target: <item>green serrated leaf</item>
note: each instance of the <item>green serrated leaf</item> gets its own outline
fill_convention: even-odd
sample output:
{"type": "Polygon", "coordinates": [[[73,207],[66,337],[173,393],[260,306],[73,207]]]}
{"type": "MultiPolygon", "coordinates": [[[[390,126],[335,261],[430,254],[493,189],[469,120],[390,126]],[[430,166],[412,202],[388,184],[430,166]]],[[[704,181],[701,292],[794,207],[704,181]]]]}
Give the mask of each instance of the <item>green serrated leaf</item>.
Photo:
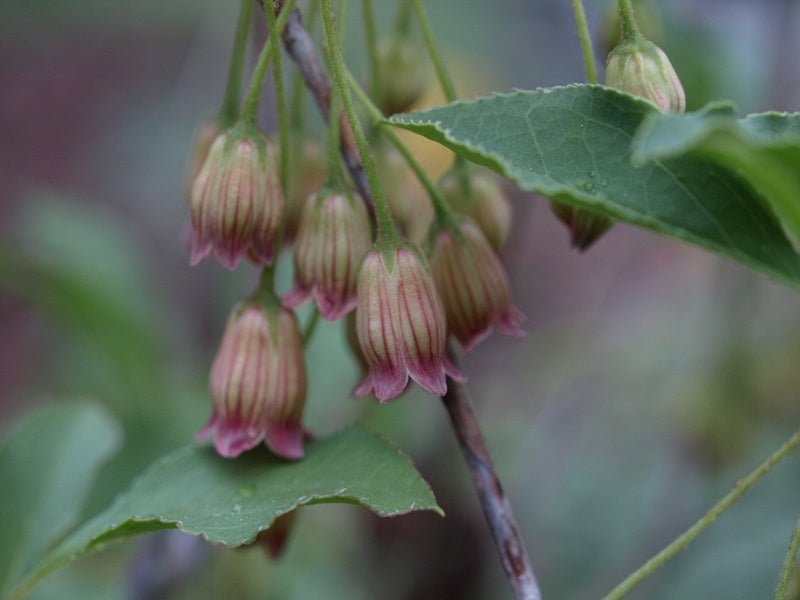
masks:
{"type": "Polygon", "coordinates": [[[730,169],[746,180],[776,217],[796,249],[800,250],[800,115],[772,113],[758,114],[739,119],[732,110],[722,110],[713,105],[703,110],[689,115],[652,115],[646,119],[635,137],[633,159],[639,164],[691,153],[704,156],[730,169]]]}
{"type": "Polygon", "coordinates": [[[387,441],[355,425],[331,437],[306,444],[306,457],[300,462],[286,462],[272,456],[262,447],[233,460],[221,458],[210,447],[193,445],[181,449],[157,461],[111,507],[82,526],[54,550],[11,598],[20,598],[45,575],[86,553],[114,540],[148,532],[176,528],[187,533],[199,535],[212,542],[234,547],[251,542],[278,517],[301,506],[332,502],[357,504],[382,516],[393,516],[420,510],[432,510],[443,515],[430,488],[403,453],[387,441]]]}
{"type": "Polygon", "coordinates": [[[107,412],[97,405],[87,403],[75,404],[70,403],[47,408],[25,419],[10,432],[0,446],[0,528],[0,594],[12,586],[41,559],[47,548],[61,537],[75,524],[97,471],[118,447],[121,439],[119,428],[107,412]]]}
{"type": "Polygon", "coordinates": [[[575,85],[492,96],[392,117],[390,122],[441,143],[463,156],[498,171],[522,187],[558,201],[624,221],[724,254],[800,289],[800,259],[772,214],[764,208],[752,189],[735,174],[699,155],[686,155],[634,165],[631,160],[633,137],[643,121],[657,111],[651,104],[602,86],[575,85]]]}

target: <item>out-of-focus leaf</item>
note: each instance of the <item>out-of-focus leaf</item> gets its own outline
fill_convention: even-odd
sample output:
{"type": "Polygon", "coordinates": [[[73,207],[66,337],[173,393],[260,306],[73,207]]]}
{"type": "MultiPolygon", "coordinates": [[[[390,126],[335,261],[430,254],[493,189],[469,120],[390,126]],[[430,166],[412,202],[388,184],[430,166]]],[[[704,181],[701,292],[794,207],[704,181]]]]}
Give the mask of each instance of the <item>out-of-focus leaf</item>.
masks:
{"type": "Polygon", "coordinates": [[[100,406],[82,403],[52,406],[27,418],[10,432],[0,446],[0,535],[0,593],[8,589],[38,563],[49,546],[60,538],[74,525],[98,469],[117,448],[120,442],[120,431],[115,422],[100,406]]]}
{"type": "Polygon", "coordinates": [[[745,179],[777,217],[795,248],[800,249],[800,114],[764,113],[738,118],[730,105],[711,105],[704,110],[687,115],[655,114],[647,118],[637,133],[633,146],[633,159],[638,164],[666,159],[691,153],[704,156],[730,169],[745,179]]]}
{"type": "Polygon", "coordinates": [[[358,427],[351,427],[329,438],[307,443],[305,459],[298,462],[282,462],[260,447],[233,461],[221,458],[210,447],[194,445],[185,447],[157,461],[110,507],[74,532],[48,556],[12,597],[20,597],[43,576],[76,558],[111,541],[143,533],[176,528],[187,533],[199,535],[212,542],[235,547],[251,542],[277,518],[301,506],[334,502],[357,504],[382,516],[393,516],[419,510],[441,511],[429,487],[402,452],[386,441],[358,427]]]}
{"type": "Polygon", "coordinates": [[[633,137],[645,118],[655,113],[657,108],[646,102],[602,86],[575,85],[485,97],[392,117],[390,122],[442,143],[463,156],[500,172],[522,187],[561,202],[656,231],[729,256],[741,263],[800,288],[800,258],[769,210],[765,209],[755,192],[734,173],[702,157],[691,154],[635,165],[631,161],[633,137]]]}

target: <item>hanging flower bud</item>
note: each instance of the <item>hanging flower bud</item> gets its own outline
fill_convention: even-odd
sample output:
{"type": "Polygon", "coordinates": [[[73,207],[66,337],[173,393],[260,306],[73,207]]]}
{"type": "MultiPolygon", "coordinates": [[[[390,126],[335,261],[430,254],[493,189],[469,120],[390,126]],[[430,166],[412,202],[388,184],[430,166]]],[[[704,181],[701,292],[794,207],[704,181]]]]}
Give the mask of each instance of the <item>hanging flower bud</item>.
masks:
{"type": "Polygon", "coordinates": [[[551,210],[564,224],[570,232],[572,246],[581,251],[585,251],[599,239],[613,224],[612,220],[600,215],[564,204],[551,202],[551,210]]]}
{"type": "Polygon", "coordinates": [[[430,393],[439,396],[446,394],[446,374],[461,382],[464,376],[450,363],[445,354],[447,329],[444,310],[438,297],[425,260],[415,250],[408,247],[400,247],[385,257],[378,251],[370,252],[363,262],[359,276],[356,326],[359,343],[369,370],[365,380],[354,392],[361,397],[372,392],[382,403],[400,395],[407,385],[409,376],[430,393]]]}
{"type": "Polygon", "coordinates": [[[420,244],[424,241],[434,217],[432,206],[423,194],[400,152],[395,148],[384,143],[379,143],[376,148],[376,168],[393,218],[406,238],[415,244],[420,244]]]}
{"type": "Polygon", "coordinates": [[[197,437],[201,440],[213,434],[218,454],[227,457],[234,457],[264,441],[275,454],[290,459],[298,459],[303,457],[303,435],[301,420],[306,394],[306,375],[301,336],[293,313],[281,307],[266,307],[260,304],[252,303],[237,306],[230,317],[210,373],[213,409],[210,421],[197,437]]]}
{"type": "Polygon", "coordinates": [[[408,35],[401,33],[397,33],[381,41],[378,46],[378,53],[379,71],[383,76],[381,80],[381,88],[378,98],[378,103],[381,110],[387,116],[408,110],[423,94],[427,85],[427,77],[420,45],[414,42],[408,35]]]}
{"type": "Polygon", "coordinates": [[[194,141],[194,145],[190,157],[189,166],[187,172],[187,186],[190,191],[192,186],[205,162],[214,141],[221,132],[217,119],[213,119],[205,123],[198,132],[194,141]]]}
{"type": "Polygon", "coordinates": [[[464,185],[455,169],[451,170],[443,176],[439,183],[443,197],[450,207],[458,213],[468,217],[478,225],[493,248],[498,251],[505,242],[510,231],[512,212],[510,202],[495,179],[488,175],[477,172],[470,172],[468,180],[468,187],[464,185]]]}
{"type": "Polygon", "coordinates": [[[224,266],[232,270],[245,252],[255,263],[266,264],[272,263],[274,239],[283,219],[285,206],[278,175],[277,150],[273,142],[262,136],[234,137],[228,132],[218,136],[210,148],[207,159],[194,182],[191,195],[192,241],[191,264],[195,265],[213,252],[224,266]]]}
{"type": "Polygon", "coordinates": [[[284,305],[293,309],[312,297],[316,303],[322,317],[328,320],[337,320],[355,307],[358,269],[364,257],[370,249],[372,241],[371,227],[364,203],[350,192],[334,192],[329,189],[324,189],[307,199],[301,218],[294,250],[295,286],[283,299],[284,305]]]}
{"type": "Polygon", "coordinates": [[[684,112],[686,104],[684,89],[674,69],[665,53],[656,45],[641,37],[624,41],[609,54],[606,69],[606,85],[652,102],[662,111],[684,112]]]}
{"type": "Polygon", "coordinates": [[[320,144],[313,137],[305,136],[292,144],[292,157],[290,163],[290,170],[287,188],[286,207],[286,221],[284,227],[283,238],[284,244],[290,244],[295,238],[300,218],[306,199],[323,186],[327,177],[327,159],[320,144]]]}
{"type": "Polygon", "coordinates": [[[472,221],[465,220],[460,223],[460,235],[449,229],[442,229],[434,235],[430,266],[433,277],[444,306],[449,330],[467,351],[471,350],[490,334],[493,327],[500,333],[514,337],[521,337],[526,334],[519,326],[525,317],[512,305],[510,287],[504,267],[481,231],[472,221]]]}

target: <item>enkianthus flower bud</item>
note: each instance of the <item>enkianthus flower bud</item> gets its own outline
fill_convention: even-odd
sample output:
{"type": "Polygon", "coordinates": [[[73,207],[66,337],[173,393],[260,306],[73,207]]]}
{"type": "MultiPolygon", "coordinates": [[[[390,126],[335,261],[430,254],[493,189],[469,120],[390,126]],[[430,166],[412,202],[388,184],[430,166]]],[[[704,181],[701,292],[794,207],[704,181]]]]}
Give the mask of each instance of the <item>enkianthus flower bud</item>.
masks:
{"type": "Polygon", "coordinates": [[[210,148],[207,159],[194,182],[191,195],[192,247],[190,263],[196,265],[213,252],[224,266],[232,270],[244,253],[259,265],[272,263],[274,239],[281,225],[285,209],[285,203],[279,180],[276,145],[261,134],[235,136],[229,131],[218,136],[210,148]]]}
{"type": "Polygon", "coordinates": [[[206,121],[197,133],[191,154],[187,172],[187,188],[191,191],[192,186],[205,162],[214,141],[221,132],[217,119],[206,121]]]}
{"type": "Polygon", "coordinates": [[[445,200],[452,209],[458,213],[468,217],[480,227],[490,244],[495,250],[499,250],[505,242],[510,231],[512,212],[510,203],[497,181],[491,176],[477,172],[471,172],[468,177],[468,185],[466,189],[456,169],[451,169],[438,183],[445,200]]]}
{"type": "Polygon", "coordinates": [[[432,274],[444,306],[449,330],[468,353],[488,336],[493,328],[502,334],[522,338],[525,334],[519,325],[525,318],[512,304],[510,286],[506,272],[498,257],[477,225],[466,219],[459,223],[460,234],[445,227],[433,235],[430,264],[432,274]]]}
{"type": "Polygon", "coordinates": [[[280,306],[266,306],[254,302],[236,307],[230,317],[210,373],[210,385],[213,401],[212,415],[208,424],[197,436],[200,441],[213,434],[217,451],[224,457],[235,457],[264,441],[275,454],[288,459],[298,459],[303,457],[303,435],[301,420],[306,394],[306,372],[301,337],[296,319],[292,312],[280,306]]]}
{"type": "Polygon", "coordinates": [[[260,544],[270,559],[278,559],[283,554],[292,531],[297,515],[297,508],[278,517],[266,530],[262,531],[258,534],[254,544],[260,544]]]}
{"type": "Polygon", "coordinates": [[[601,215],[560,203],[551,202],[551,209],[558,218],[566,226],[570,233],[572,246],[581,251],[585,251],[599,239],[613,225],[613,221],[601,215]]]}
{"type": "Polygon", "coordinates": [[[407,386],[409,376],[432,395],[443,396],[447,390],[446,375],[463,382],[463,376],[446,357],[447,324],[444,311],[426,262],[416,249],[402,246],[383,254],[376,250],[368,254],[362,265],[358,282],[358,302],[356,312],[356,329],[360,346],[369,371],[364,381],[355,391],[356,395],[363,396],[372,392],[381,403],[399,396],[407,386]]]}
{"type": "Polygon", "coordinates": [[[683,87],[674,69],[665,53],[656,45],[641,37],[622,41],[609,55],[606,67],[606,85],[652,102],[661,110],[681,113],[685,111],[686,101],[683,87]]]}
{"type": "Polygon", "coordinates": [[[308,197],[322,187],[327,177],[327,159],[321,146],[313,137],[305,136],[292,143],[292,153],[286,200],[286,215],[283,236],[283,244],[290,244],[295,238],[304,204],[308,197]]]}
{"type": "Polygon", "coordinates": [[[427,74],[424,67],[423,57],[420,45],[414,42],[407,34],[397,33],[379,42],[377,49],[380,73],[382,74],[380,95],[378,99],[379,107],[385,115],[390,115],[408,110],[423,94],[427,86],[427,74]]]}
{"type": "Polygon", "coordinates": [[[302,212],[294,250],[295,284],[292,290],[282,298],[284,305],[293,309],[313,297],[323,318],[330,320],[337,320],[355,308],[357,296],[357,276],[361,262],[370,249],[372,241],[371,225],[364,203],[355,195],[346,191],[339,192],[325,188],[308,198],[302,212]]]}
{"type": "Polygon", "coordinates": [[[395,148],[380,142],[376,149],[376,166],[391,214],[404,236],[415,244],[421,244],[425,239],[434,217],[433,209],[429,201],[421,192],[412,173],[399,151],[395,148]]]}

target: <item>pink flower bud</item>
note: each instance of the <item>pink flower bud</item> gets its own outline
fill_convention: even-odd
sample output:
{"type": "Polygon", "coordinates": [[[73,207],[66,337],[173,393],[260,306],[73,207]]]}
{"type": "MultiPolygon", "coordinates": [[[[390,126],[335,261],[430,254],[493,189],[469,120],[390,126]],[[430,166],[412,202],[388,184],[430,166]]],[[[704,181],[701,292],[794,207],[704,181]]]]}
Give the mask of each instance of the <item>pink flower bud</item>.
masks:
{"type": "Polygon", "coordinates": [[[338,320],[356,306],[358,269],[364,257],[370,249],[372,241],[371,227],[364,203],[351,193],[322,190],[308,198],[302,213],[294,250],[295,286],[283,299],[284,304],[291,308],[298,306],[312,296],[322,316],[328,320],[338,320]]]}
{"type": "Polygon", "coordinates": [[[278,175],[277,150],[274,144],[263,136],[234,138],[229,132],[217,137],[210,149],[206,161],[194,182],[191,195],[192,241],[191,264],[195,265],[213,252],[224,266],[232,270],[245,252],[255,263],[268,264],[272,262],[274,238],[282,222],[285,206],[278,175]]]}
{"type": "Polygon", "coordinates": [[[361,397],[372,392],[382,403],[400,395],[407,385],[409,376],[430,393],[439,396],[446,394],[446,375],[463,382],[463,376],[448,360],[445,353],[447,330],[444,311],[425,260],[417,251],[408,247],[399,247],[386,257],[376,250],[368,254],[363,263],[359,274],[356,322],[358,340],[369,371],[363,383],[354,392],[361,397]]]}
{"type": "Polygon", "coordinates": [[[519,327],[524,316],[512,305],[509,282],[504,267],[481,231],[474,223],[466,220],[460,224],[461,237],[450,229],[442,229],[434,237],[431,259],[431,271],[444,306],[450,332],[457,338],[466,351],[470,351],[491,333],[492,326],[500,333],[514,337],[522,337],[526,333],[519,327]]]}
{"type": "Polygon", "coordinates": [[[303,457],[303,435],[301,420],[306,394],[306,375],[301,336],[293,313],[281,307],[268,308],[260,304],[237,305],[230,317],[210,373],[213,409],[210,421],[197,437],[203,439],[213,434],[217,451],[224,457],[234,457],[264,441],[275,454],[290,459],[298,459],[303,457]]]}
{"type": "Polygon", "coordinates": [[[674,69],[667,56],[659,47],[643,38],[639,38],[622,42],[609,54],[606,69],[606,85],[652,102],[662,111],[684,112],[686,105],[684,89],[674,69]]]}
{"type": "Polygon", "coordinates": [[[482,230],[486,238],[495,250],[499,250],[505,242],[510,231],[512,212],[510,202],[494,178],[488,175],[476,172],[470,173],[468,181],[469,185],[466,189],[455,170],[451,170],[443,176],[439,184],[443,197],[450,207],[457,212],[472,219],[482,230]]]}

